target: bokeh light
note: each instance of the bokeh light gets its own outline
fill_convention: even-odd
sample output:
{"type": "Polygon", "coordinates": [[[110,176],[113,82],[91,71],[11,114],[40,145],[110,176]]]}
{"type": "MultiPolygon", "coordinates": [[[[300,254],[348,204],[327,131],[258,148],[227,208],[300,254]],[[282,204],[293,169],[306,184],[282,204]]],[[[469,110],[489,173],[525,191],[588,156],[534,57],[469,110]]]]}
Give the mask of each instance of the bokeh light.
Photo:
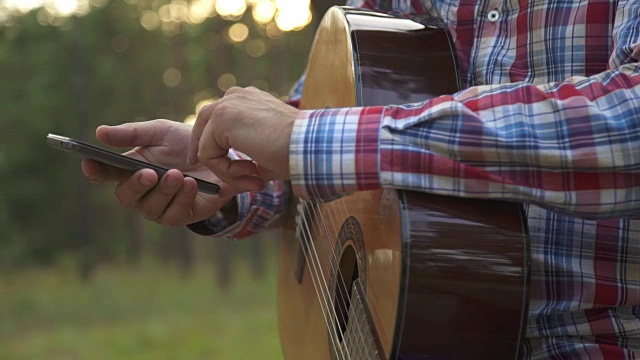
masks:
{"type": "Polygon", "coordinates": [[[163,74],[163,82],[169,87],[175,87],[180,84],[182,78],[182,74],[181,73],[178,69],[174,68],[167,68],[163,74]]]}
{"type": "Polygon", "coordinates": [[[245,49],[247,54],[252,57],[256,58],[264,55],[267,51],[267,46],[266,42],[262,39],[251,39],[247,44],[245,49]]]}
{"type": "MultiPolygon", "coordinates": [[[[123,0],[138,9],[138,15],[141,26],[150,31],[161,29],[165,35],[172,36],[180,31],[180,23],[200,24],[208,18],[218,16],[229,21],[239,21],[250,8],[252,19],[269,32],[269,37],[275,38],[279,37],[279,32],[296,31],[304,28],[311,22],[312,16],[310,8],[310,0],[172,0],[168,1],[154,0],[151,4],[138,0],[123,0]],[[269,26],[275,23],[279,31],[270,30],[269,26]]],[[[10,26],[14,23],[13,18],[42,8],[45,12],[38,12],[37,21],[44,25],[64,25],[64,19],[73,16],[83,16],[89,13],[92,8],[100,8],[106,6],[110,0],[2,0],[0,4],[0,26],[10,26]]]]}
{"type": "Polygon", "coordinates": [[[230,26],[227,33],[230,40],[237,43],[241,42],[246,40],[249,34],[249,28],[243,23],[239,23],[239,22],[230,26]]]}
{"type": "Polygon", "coordinates": [[[189,10],[189,21],[192,23],[198,24],[204,21],[208,17],[216,15],[215,6],[215,1],[209,0],[193,0],[190,5],[189,10]]]}
{"type": "Polygon", "coordinates": [[[252,15],[255,21],[261,24],[265,24],[271,21],[274,17],[275,13],[277,9],[273,1],[265,0],[267,1],[262,1],[253,6],[252,11],[252,15]]]}
{"type": "Polygon", "coordinates": [[[210,32],[203,35],[202,38],[201,42],[202,46],[206,49],[211,50],[215,49],[219,44],[221,40],[220,41],[220,36],[215,33],[211,32],[210,32]]]}
{"type": "Polygon", "coordinates": [[[196,106],[196,114],[200,112],[205,106],[210,104],[214,102],[217,99],[211,98],[210,99],[206,99],[199,102],[196,106]]]}
{"type": "Polygon", "coordinates": [[[231,20],[240,18],[243,15],[247,8],[247,4],[245,0],[217,0],[216,3],[215,9],[219,15],[223,18],[231,20]]]}
{"type": "Polygon", "coordinates": [[[160,25],[160,18],[157,12],[150,10],[148,10],[143,12],[140,18],[140,22],[143,27],[148,30],[153,30],[157,29],[160,25]]]}
{"type": "Polygon", "coordinates": [[[230,88],[236,85],[236,79],[234,75],[228,73],[224,73],[226,74],[222,74],[217,80],[217,83],[218,87],[221,91],[225,92],[230,88]]]}
{"type": "Polygon", "coordinates": [[[127,50],[129,46],[130,42],[128,38],[124,35],[121,34],[114,37],[111,42],[111,45],[114,51],[119,52],[123,52],[127,50]]]}

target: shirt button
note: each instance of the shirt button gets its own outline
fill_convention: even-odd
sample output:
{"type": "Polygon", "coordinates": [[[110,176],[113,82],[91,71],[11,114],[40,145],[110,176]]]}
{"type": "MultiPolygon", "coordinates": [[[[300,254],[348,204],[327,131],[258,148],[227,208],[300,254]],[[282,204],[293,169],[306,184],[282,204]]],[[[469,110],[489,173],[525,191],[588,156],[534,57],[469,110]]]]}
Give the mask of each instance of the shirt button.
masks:
{"type": "Polygon", "coordinates": [[[494,22],[498,21],[500,17],[500,13],[496,10],[493,10],[488,13],[487,17],[490,22],[494,22]]]}

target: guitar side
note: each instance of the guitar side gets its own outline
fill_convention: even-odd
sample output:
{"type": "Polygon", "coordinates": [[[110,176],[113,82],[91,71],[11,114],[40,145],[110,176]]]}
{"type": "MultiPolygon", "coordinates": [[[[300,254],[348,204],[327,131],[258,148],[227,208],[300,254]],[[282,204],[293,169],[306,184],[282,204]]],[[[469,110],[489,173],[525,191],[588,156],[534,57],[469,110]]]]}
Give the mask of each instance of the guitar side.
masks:
{"type": "Polygon", "coordinates": [[[507,202],[445,197],[422,193],[400,191],[403,230],[403,254],[406,254],[402,279],[403,285],[400,295],[403,299],[399,307],[395,349],[391,358],[410,359],[518,359],[528,311],[529,250],[524,211],[520,204],[507,202]]]}
{"type": "MultiPolygon", "coordinates": [[[[344,247],[339,232],[341,225],[351,217],[358,219],[364,244],[361,249],[361,277],[366,283],[366,299],[385,359],[482,359],[517,358],[527,310],[528,286],[528,250],[522,206],[515,203],[453,198],[405,191],[381,190],[360,192],[319,207],[323,218],[331,221],[330,225],[316,225],[312,232],[320,234],[315,241],[331,243],[327,246],[318,246],[318,259],[331,259],[332,249],[344,247]],[[328,228],[330,232],[327,236],[321,235],[328,228]]],[[[333,351],[322,306],[312,279],[313,271],[306,262],[298,279],[301,244],[292,225],[280,245],[278,304],[280,333],[286,359],[331,359],[333,351]]],[[[331,274],[331,260],[318,265],[325,274],[331,274]]]]}

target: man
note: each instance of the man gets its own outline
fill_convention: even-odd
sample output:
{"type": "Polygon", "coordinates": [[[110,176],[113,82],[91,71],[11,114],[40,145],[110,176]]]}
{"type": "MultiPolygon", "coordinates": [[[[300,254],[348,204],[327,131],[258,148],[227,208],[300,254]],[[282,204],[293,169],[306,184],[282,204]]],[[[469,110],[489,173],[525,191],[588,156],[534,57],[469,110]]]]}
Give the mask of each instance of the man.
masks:
{"type": "MultiPolygon", "coordinates": [[[[291,180],[293,193],[305,199],[330,200],[352,191],[388,187],[416,190],[454,196],[501,199],[526,203],[532,255],[532,278],[530,308],[525,344],[525,359],[640,359],[640,65],[640,1],[525,1],[404,0],[391,2],[392,9],[407,16],[429,14],[441,17],[454,38],[465,90],[414,105],[301,111],[255,89],[232,88],[221,100],[202,109],[193,128],[163,120],[97,129],[97,137],[111,146],[142,146],[129,155],[175,168],[159,180],[152,170],[142,170],[131,176],[87,160],[82,166],[87,177],[96,182],[117,181],[116,196],[123,204],[137,208],[147,218],[170,226],[188,225],[198,233],[239,238],[263,229],[286,208],[288,189],[283,180],[291,180]],[[195,182],[179,172],[193,172],[212,181],[225,181],[219,198],[197,194],[195,182]],[[359,141],[369,147],[364,156],[380,168],[358,168],[351,160],[359,149],[354,140],[359,127],[378,129],[359,141]],[[399,155],[399,148],[408,156],[418,154],[429,161],[418,164],[403,160],[392,166],[385,162],[389,154],[399,155]],[[332,137],[330,156],[310,151],[332,137]],[[314,130],[329,134],[321,139],[309,136],[314,130]],[[444,161],[455,170],[442,173],[444,161]]],[[[350,5],[372,8],[382,6],[374,1],[356,1],[350,5]]]]}

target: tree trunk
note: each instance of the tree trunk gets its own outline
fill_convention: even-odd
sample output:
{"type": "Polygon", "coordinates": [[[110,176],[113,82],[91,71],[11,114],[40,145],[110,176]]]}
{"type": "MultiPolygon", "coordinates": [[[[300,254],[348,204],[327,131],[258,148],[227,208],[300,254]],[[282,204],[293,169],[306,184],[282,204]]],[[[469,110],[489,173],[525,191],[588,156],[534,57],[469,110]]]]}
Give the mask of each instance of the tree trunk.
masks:
{"type": "MultiPolygon", "coordinates": [[[[87,64],[85,54],[85,45],[83,42],[82,18],[73,17],[71,34],[72,38],[72,52],[71,56],[72,78],[72,91],[75,100],[72,105],[76,116],[78,133],[82,134],[86,134],[89,128],[89,115],[88,100],[87,96],[88,90],[86,78],[87,70],[87,64]]],[[[78,171],[77,179],[78,183],[77,189],[78,209],[78,234],[77,239],[81,251],[79,269],[80,276],[85,282],[89,280],[95,268],[96,259],[95,246],[91,230],[91,218],[92,208],[91,204],[89,184],[83,177],[80,171],[78,171]]]]}

